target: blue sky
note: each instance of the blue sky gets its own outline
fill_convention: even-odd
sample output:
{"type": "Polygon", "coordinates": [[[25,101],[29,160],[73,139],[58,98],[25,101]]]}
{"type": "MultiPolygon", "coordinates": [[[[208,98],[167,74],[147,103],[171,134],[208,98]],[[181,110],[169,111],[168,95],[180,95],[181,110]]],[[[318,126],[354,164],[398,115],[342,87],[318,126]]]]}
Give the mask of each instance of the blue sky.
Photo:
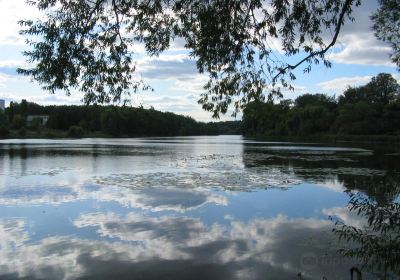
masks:
{"type": "MultiPolygon", "coordinates": [[[[400,77],[399,73],[389,59],[390,47],[375,38],[371,29],[371,23],[369,16],[377,7],[377,2],[373,0],[364,0],[362,6],[355,10],[355,23],[349,22],[344,26],[334,50],[329,55],[334,67],[328,69],[323,66],[314,66],[311,74],[302,74],[300,70],[295,83],[296,91],[285,93],[285,97],[294,98],[301,93],[326,93],[332,95],[338,95],[348,86],[354,86],[367,83],[371,77],[381,72],[392,73],[398,80],[400,77]]],[[[156,58],[149,58],[143,55],[143,49],[138,47],[136,51],[138,53],[137,68],[145,80],[154,88],[154,92],[144,92],[133,95],[132,106],[142,105],[148,107],[152,106],[156,109],[191,116],[200,121],[211,121],[210,113],[203,111],[197,101],[202,91],[202,86],[207,80],[206,76],[198,74],[195,66],[195,62],[189,58],[182,46],[182,42],[175,42],[170,50],[156,58]]],[[[23,38],[19,36],[17,21],[21,19],[33,19],[41,16],[35,9],[25,4],[25,0],[0,0],[0,29],[0,99],[5,99],[7,104],[11,101],[18,101],[24,99],[41,104],[81,104],[82,94],[77,91],[68,97],[61,94],[52,95],[40,89],[40,86],[26,77],[19,76],[15,73],[15,68],[27,65],[21,53],[26,48],[23,38]]],[[[221,119],[232,119],[229,114],[221,119]]]]}

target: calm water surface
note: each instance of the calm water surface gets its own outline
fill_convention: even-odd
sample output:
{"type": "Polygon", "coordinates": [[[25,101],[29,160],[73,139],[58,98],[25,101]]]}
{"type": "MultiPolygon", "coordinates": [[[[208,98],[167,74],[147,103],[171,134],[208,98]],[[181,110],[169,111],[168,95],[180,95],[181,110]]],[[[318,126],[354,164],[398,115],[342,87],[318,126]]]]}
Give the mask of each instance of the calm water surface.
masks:
{"type": "Polygon", "coordinates": [[[344,259],[337,253],[338,243],[332,232],[333,224],[330,215],[355,226],[363,220],[346,208],[349,200],[348,190],[364,193],[382,204],[397,200],[400,189],[400,157],[397,151],[389,148],[340,145],[260,142],[244,139],[239,136],[220,136],[216,137],[191,137],[124,139],[41,140],[0,140],[0,278],[55,279],[97,278],[106,279],[297,279],[300,272],[303,279],[350,279],[349,269],[353,266],[352,260],[344,259]]]}

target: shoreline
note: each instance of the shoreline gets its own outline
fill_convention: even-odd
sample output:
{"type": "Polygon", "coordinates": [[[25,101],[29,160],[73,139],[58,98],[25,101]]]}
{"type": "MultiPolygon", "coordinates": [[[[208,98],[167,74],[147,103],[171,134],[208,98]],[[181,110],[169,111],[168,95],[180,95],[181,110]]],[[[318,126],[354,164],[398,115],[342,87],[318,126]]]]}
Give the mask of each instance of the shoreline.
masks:
{"type": "Polygon", "coordinates": [[[229,135],[242,135],[240,134],[189,134],[167,135],[144,135],[140,134],[134,135],[113,135],[105,133],[100,131],[96,132],[85,132],[80,135],[69,135],[68,131],[56,130],[46,128],[38,132],[31,130],[26,129],[26,130],[23,136],[18,130],[11,130],[9,134],[5,137],[0,137],[0,140],[9,140],[16,139],[20,140],[25,139],[42,139],[46,140],[57,139],[73,139],[96,138],[117,138],[121,139],[130,138],[155,137],[168,137],[191,136],[206,136],[229,135]]]}
{"type": "MultiPolygon", "coordinates": [[[[400,145],[400,136],[394,135],[331,135],[333,134],[325,135],[293,136],[252,135],[236,134],[228,134],[231,135],[241,135],[245,138],[258,140],[269,141],[301,142],[306,142],[313,141],[323,143],[353,143],[376,144],[391,144],[400,145]]],[[[23,139],[72,139],[95,138],[118,138],[122,139],[127,138],[156,137],[167,137],[190,136],[206,136],[229,135],[227,134],[188,134],[166,135],[143,135],[139,134],[135,135],[111,135],[101,131],[95,132],[85,132],[81,135],[69,135],[67,131],[50,129],[46,128],[41,130],[40,132],[26,129],[24,136],[17,130],[11,130],[9,134],[5,137],[0,137],[0,140],[23,139]]]]}
{"type": "Polygon", "coordinates": [[[400,135],[336,135],[329,134],[325,135],[320,135],[298,136],[277,136],[255,135],[242,135],[247,138],[252,138],[257,140],[282,141],[282,140],[290,142],[296,141],[297,142],[316,141],[326,143],[354,143],[377,144],[383,144],[388,143],[393,144],[400,145],[400,135]]]}

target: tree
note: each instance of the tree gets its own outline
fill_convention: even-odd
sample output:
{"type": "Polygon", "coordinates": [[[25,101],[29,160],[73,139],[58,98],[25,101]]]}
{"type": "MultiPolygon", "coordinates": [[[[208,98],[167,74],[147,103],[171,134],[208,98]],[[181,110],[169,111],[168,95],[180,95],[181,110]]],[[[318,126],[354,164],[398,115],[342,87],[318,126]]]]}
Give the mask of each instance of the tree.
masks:
{"type": "Polygon", "coordinates": [[[392,46],[393,52],[391,56],[392,61],[398,66],[398,70],[400,70],[400,11],[400,0],[379,0],[380,4],[380,7],[371,17],[374,23],[373,28],[375,32],[376,37],[381,40],[387,42],[392,46]]]}
{"type": "Polygon", "coordinates": [[[20,104],[20,114],[25,117],[26,117],[28,108],[28,102],[24,99],[23,98],[20,104]]]}
{"type": "Polygon", "coordinates": [[[336,102],[335,97],[330,97],[324,94],[304,94],[296,98],[295,102],[295,106],[299,108],[304,108],[307,106],[312,106],[310,105],[326,107],[327,108],[333,110],[336,108],[336,102]]]}
{"type": "Polygon", "coordinates": [[[249,135],[306,135],[330,133],[369,135],[379,134],[398,135],[400,120],[400,87],[396,80],[390,74],[380,73],[365,85],[347,88],[338,99],[322,94],[304,94],[297,97],[292,104],[285,101],[278,104],[271,101],[263,102],[250,102],[243,111],[243,133],[249,135]]]}
{"type": "Polygon", "coordinates": [[[26,123],[24,117],[18,114],[16,115],[14,115],[12,123],[12,127],[16,129],[19,129],[24,127],[26,123]]]}
{"type": "Polygon", "coordinates": [[[375,104],[379,103],[385,105],[398,99],[400,95],[400,86],[395,78],[391,74],[385,73],[381,73],[376,76],[372,77],[371,81],[367,84],[362,86],[353,88],[351,87],[345,90],[342,96],[339,97],[339,103],[356,103],[362,101],[364,101],[371,104],[375,104]]]}
{"type": "Polygon", "coordinates": [[[325,133],[329,131],[331,125],[335,119],[336,115],[327,108],[323,106],[319,105],[309,105],[303,108],[296,108],[290,112],[287,123],[290,134],[297,135],[309,135],[314,134],[325,133]]]}
{"type": "Polygon", "coordinates": [[[29,69],[19,69],[19,73],[31,76],[52,93],[61,90],[69,94],[71,89],[78,89],[85,93],[85,103],[106,103],[126,100],[133,91],[150,88],[135,73],[132,48],[135,44],[143,44],[149,55],[157,55],[169,48],[172,40],[182,38],[190,54],[196,61],[199,72],[209,74],[209,80],[199,101],[203,109],[213,112],[214,117],[227,112],[229,106],[233,105],[236,113],[252,100],[262,100],[267,96],[280,95],[280,87],[291,87],[290,81],[295,79],[294,70],[302,65],[304,72],[309,72],[313,64],[324,63],[328,68],[331,64],[324,55],[336,42],[342,26],[346,20],[353,20],[351,14],[354,7],[360,5],[360,0],[294,0],[290,1],[272,0],[217,0],[213,1],[193,0],[151,0],[147,1],[133,0],[37,0],[28,2],[45,13],[45,20],[27,20],[19,21],[32,49],[24,53],[35,66],[29,69]],[[291,65],[279,58],[273,41],[279,41],[286,57],[296,56],[297,62],[291,65]],[[334,34],[325,40],[325,34],[334,34]]]}
{"type": "Polygon", "coordinates": [[[395,78],[391,74],[385,73],[381,73],[376,76],[372,78],[370,82],[366,86],[371,96],[371,99],[376,102],[381,102],[379,103],[387,104],[394,101],[395,99],[399,97],[400,93],[400,86],[395,78]]]}

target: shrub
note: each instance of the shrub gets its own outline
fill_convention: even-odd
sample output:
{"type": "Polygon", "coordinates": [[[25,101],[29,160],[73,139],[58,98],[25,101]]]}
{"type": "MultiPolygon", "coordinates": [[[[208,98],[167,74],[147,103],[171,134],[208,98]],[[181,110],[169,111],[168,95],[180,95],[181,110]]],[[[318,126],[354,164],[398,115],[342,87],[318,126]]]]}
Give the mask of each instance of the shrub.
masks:
{"type": "Polygon", "coordinates": [[[8,128],[4,125],[0,125],[0,138],[4,138],[4,137],[8,136],[9,132],[8,128]]]}
{"type": "Polygon", "coordinates": [[[23,137],[26,136],[27,131],[26,130],[24,127],[21,127],[18,131],[19,136],[23,137]]]}
{"type": "Polygon", "coordinates": [[[25,119],[20,115],[15,115],[14,118],[13,116],[12,127],[16,129],[20,129],[25,126],[25,119]]]}
{"type": "Polygon", "coordinates": [[[68,131],[67,134],[68,137],[76,138],[80,138],[83,137],[84,133],[84,129],[82,127],[78,126],[71,126],[68,131]]]}

